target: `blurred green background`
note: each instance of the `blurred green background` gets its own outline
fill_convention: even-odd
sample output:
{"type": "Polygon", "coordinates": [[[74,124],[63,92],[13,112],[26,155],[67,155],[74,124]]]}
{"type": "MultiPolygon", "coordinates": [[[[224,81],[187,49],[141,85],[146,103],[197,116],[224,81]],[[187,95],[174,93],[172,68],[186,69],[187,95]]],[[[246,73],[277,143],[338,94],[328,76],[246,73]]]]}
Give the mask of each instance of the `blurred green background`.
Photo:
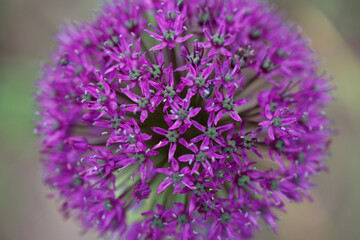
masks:
{"type": "MultiPolygon", "coordinates": [[[[33,135],[35,105],[32,94],[36,91],[34,84],[41,61],[48,59],[48,54],[54,46],[53,36],[62,22],[73,20],[92,20],[92,10],[98,8],[100,1],[92,0],[0,0],[0,167],[0,240],[22,239],[33,240],[49,239],[53,240],[74,239],[96,239],[96,234],[90,233],[85,236],[79,236],[80,228],[72,221],[65,221],[58,212],[58,203],[45,197],[50,191],[41,183],[37,138],[33,135]]],[[[324,60],[324,70],[328,70],[334,77],[333,83],[339,87],[334,93],[336,100],[327,111],[339,132],[332,144],[332,156],[328,159],[329,173],[323,173],[313,181],[320,186],[312,191],[314,203],[288,204],[288,214],[281,214],[283,219],[279,224],[279,235],[266,230],[256,235],[256,239],[304,240],[360,239],[360,173],[360,142],[360,110],[359,106],[360,98],[360,0],[305,0],[301,1],[279,0],[271,0],[278,3],[289,19],[301,25],[305,34],[311,38],[313,48],[317,50],[319,57],[324,60]]]]}

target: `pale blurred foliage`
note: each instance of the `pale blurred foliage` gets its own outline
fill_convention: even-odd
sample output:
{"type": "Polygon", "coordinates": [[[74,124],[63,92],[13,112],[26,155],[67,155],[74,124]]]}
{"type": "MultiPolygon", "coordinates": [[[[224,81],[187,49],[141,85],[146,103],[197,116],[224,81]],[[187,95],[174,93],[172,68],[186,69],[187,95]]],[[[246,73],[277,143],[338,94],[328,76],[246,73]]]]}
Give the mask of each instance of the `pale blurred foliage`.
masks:
{"type": "MultiPolygon", "coordinates": [[[[100,4],[94,0],[64,0],[60,1],[50,0],[10,0],[5,2],[1,0],[0,5],[0,155],[0,240],[24,239],[28,240],[41,239],[61,240],[66,239],[96,239],[96,234],[92,233],[82,236],[78,235],[81,229],[72,221],[64,221],[57,210],[59,205],[45,197],[50,191],[41,183],[36,140],[32,132],[35,106],[31,95],[35,90],[33,83],[37,76],[40,61],[48,59],[48,51],[54,47],[53,36],[60,24],[67,20],[91,20],[92,10],[100,4]]],[[[314,198],[313,204],[307,201],[301,204],[288,204],[286,214],[280,213],[282,219],[279,223],[279,235],[265,229],[262,233],[256,234],[256,239],[309,240],[360,239],[360,231],[358,225],[360,221],[360,209],[358,205],[360,199],[359,174],[360,164],[357,160],[360,153],[359,143],[360,131],[360,113],[358,105],[360,101],[360,72],[359,51],[360,29],[357,25],[360,16],[358,0],[313,0],[302,1],[278,0],[290,20],[303,26],[304,34],[310,37],[319,57],[324,60],[324,70],[329,71],[334,78],[333,84],[339,87],[334,93],[336,100],[328,110],[329,116],[334,119],[338,134],[334,139],[332,146],[332,156],[327,160],[330,170],[328,174],[324,173],[313,180],[319,186],[311,192],[314,198]]]]}

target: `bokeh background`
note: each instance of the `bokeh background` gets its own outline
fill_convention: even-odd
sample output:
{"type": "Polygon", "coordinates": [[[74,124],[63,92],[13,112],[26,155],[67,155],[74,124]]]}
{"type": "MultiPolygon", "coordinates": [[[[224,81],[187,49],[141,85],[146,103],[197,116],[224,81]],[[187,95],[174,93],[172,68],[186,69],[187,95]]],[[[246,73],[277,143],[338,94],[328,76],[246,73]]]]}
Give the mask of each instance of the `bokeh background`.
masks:
{"type": "MultiPolygon", "coordinates": [[[[57,203],[45,197],[50,191],[41,183],[37,138],[33,133],[35,104],[32,95],[36,90],[34,85],[41,62],[48,59],[48,54],[54,46],[53,36],[59,25],[66,21],[75,20],[83,21],[92,19],[92,11],[100,6],[97,0],[0,0],[0,240],[30,240],[97,239],[97,234],[91,233],[81,236],[79,226],[71,220],[65,221],[59,213],[57,203]]],[[[305,240],[360,239],[360,143],[360,57],[360,0],[270,0],[277,3],[290,20],[302,25],[304,33],[312,39],[312,47],[317,50],[319,57],[324,60],[324,70],[328,70],[334,77],[333,84],[339,87],[334,93],[336,99],[327,112],[334,121],[339,133],[333,140],[331,157],[327,161],[330,171],[313,179],[319,186],[311,192],[315,201],[311,203],[306,201],[302,204],[288,204],[288,214],[281,214],[283,219],[279,224],[280,233],[277,235],[267,229],[256,235],[256,239],[305,240]]]]}

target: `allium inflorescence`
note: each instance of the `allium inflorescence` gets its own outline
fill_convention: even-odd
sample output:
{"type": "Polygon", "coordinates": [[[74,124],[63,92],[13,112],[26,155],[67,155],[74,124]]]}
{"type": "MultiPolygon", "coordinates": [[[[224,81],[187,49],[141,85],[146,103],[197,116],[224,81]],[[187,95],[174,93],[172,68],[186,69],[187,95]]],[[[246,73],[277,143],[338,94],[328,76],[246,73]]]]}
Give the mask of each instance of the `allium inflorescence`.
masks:
{"type": "Polygon", "coordinates": [[[239,239],[250,238],[255,230],[261,230],[262,221],[276,231],[277,210],[284,211],[285,201],[302,201],[303,197],[310,198],[311,176],[327,169],[324,162],[332,133],[329,120],[323,110],[332,98],[328,93],[332,88],[327,77],[318,73],[318,63],[307,41],[302,37],[298,27],[283,21],[283,17],[267,4],[254,0],[228,0],[157,1],[123,0],[104,4],[102,13],[97,14],[96,22],[65,26],[57,36],[58,46],[52,56],[52,64],[45,65],[38,85],[39,119],[36,130],[42,135],[44,180],[62,201],[62,210],[66,216],[73,215],[82,222],[84,229],[96,228],[102,236],[131,239],[239,239]]]}

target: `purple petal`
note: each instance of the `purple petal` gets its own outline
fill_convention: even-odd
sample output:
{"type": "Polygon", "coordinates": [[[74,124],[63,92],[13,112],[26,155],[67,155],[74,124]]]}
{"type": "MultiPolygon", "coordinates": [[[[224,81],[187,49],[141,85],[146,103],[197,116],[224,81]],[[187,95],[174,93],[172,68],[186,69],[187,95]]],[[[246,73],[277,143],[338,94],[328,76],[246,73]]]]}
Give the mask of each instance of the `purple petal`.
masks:
{"type": "Polygon", "coordinates": [[[229,112],[228,112],[231,118],[234,119],[234,120],[239,122],[243,120],[241,118],[235,111],[231,111],[229,112]]]}
{"type": "Polygon", "coordinates": [[[270,126],[270,121],[263,121],[258,124],[258,125],[263,126],[261,127],[266,128],[270,126]]]}
{"type": "Polygon", "coordinates": [[[197,122],[195,121],[191,121],[194,126],[202,132],[206,132],[206,128],[197,122]]]}
{"type": "Polygon", "coordinates": [[[161,135],[166,136],[168,132],[169,131],[167,131],[164,129],[157,127],[151,127],[151,130],[161,135]]]}
{"type": "Polygon", "coordinates": [[[228,130],[232,128],[234,128],[235,125],[233,124],[226,124],[228,125],[224,125],[217,128],[217,129],[219,132],[223,132],[228,130]]]}
{"type": "Polygon", "coordinates": [[[185,177],[182,178],[182,183],[189,188],[193,190],[194,190],[197,188],[193,186],[194,184],[189,178],[185,176],[185,177]]]}
{"type": "Polygon", "coordinates": [[[158,144],[153,147],[153,149],[156,149],[167,145],[169,142],[167,139],[163,139],[163,140],[158,143],[158,144]]]}
{"type": "Polygon", "coordinates": [[[231,57],[232,55],[232,53],[223,47],[221,48],[220,49],[220,53],[228,57],[231,57]]]}
{"type": "Polygon", "coordinates": [[[189,141],[192,143],[195,143],[200,141],[204,139],[204,135],[202,135],[204,134],[200,135],[196,137],[195,137],[189,141]]]}
{"type": "Polygon", "coordinates": [[[201,75],[201,77],[204,77],[202,78],[207,79],[209,77],[213,70],[215,65],[215,63],[212,63],[210,66],[205,69],[201,75]]]}
{"type": "Polygon", "coordinates": [[[274,140],[275,140],[274,131],[274,130],[273,126],[270,126],[268,130],[268,134],[271,139],[274,140]]]}
{"type": "Polygon", "coordinates": [[[204,146],[209,146],[210,140],[211,139],[207,136],[205,136],[202,144],[204,146]]]}
{"type": "Polygon", "coordinates": [[[124,91],[124,94],[132,100],[132,101],[137,102],[140,98],[140,97],[133,93],[134,92],[128,91],[124,91]]]}
{"type": "Polygon", "coordinates": [[[187,154],[180,156],[178,159],[179,161],[184,162],[188,162],[194,158],[194,154],[187,154]]]}
{"type": "Polygon", "coordinates": [[[241,100],[234,101],[234,107],[238,107],[248,102],[248,100],[244,99],[239,99],[241,100]]]}
{"type": "Polygon", "coordinates": [[[273,116],[270,109],[270,105],[268,103],[265,108],[265,114],[266,118],[271,119],[272,119],[273,116]]]}
{"type": "Polygon", "coordinates": [[[167,179],[163,181],[163,182],[159,184],[159,186],[157,190],[157,194],[161,194],[166,188],[172,184],[172,182],[170,178],[167,178],[167,179]]]}
{"type": "Polygon", "coordinates": [[[174,130],[180,127],[182,123],[182,120],[181,119],[177,119],[175,123],[169,128],[170,132],[172,130],[174,130]]]}
{"type": "Polygon", "coordinates": [[[197,196],[195,194],[191,194],[189,206],[189,213],[192,213],[195,209],[197,196]]]}
{"type": "Polygon", "coordinates": [[[201,110],[201,108],[199,107],[194,109],[193,109],[189,112],[188,116],[191,118],[196,116],[201,110]]]}
{"type": "Polygon", "coordinates": [[[177,141],[185,147],[187,148],[189,144],[187,142],[185,139],[180,137],[180,138],[177,139],[177,141]]]}
{"type": "Polygon", "coordinates": [[[179,170],[179,164],[177,160],[173,158],[171,161],[172,167],[174,171],[178,172],[179,170]]]}
{"type": "Polygon", "coordinates": [[[141,111],[140,120],[142,122],[144,122],[148,116],[148,114],[147,110],[143,110],[141,111]]]}
{"type": "Polygon", "coordinates": [[[200,166],[200,164],[197,160],[194,164],[193,168],[191,172],[192,175],[194,172],[197,172],[200,166]]]}
{"type": "Polygon", "coordinates": [[[176,150],[177,144],[175,143],[171,143],[170,146],[168,154],[168,157],[169,161],[172,159],[176,150]]]}
{"type": "Polygon", "coordinates": [[[140,174],[142,182],[145,182],[146,174],[146,164],[142,164],[141,167],[140,174]]]}
{"type": "Polygon", "coordinates": [[[181,183],[178,183],[174,184],[174,189],[173,194],[175,194],[180,191],[181,187],[181,183]]]}
{"type": "Polygon", "coordinates": [[[208,161],[204,161],[202,164],[204,168],[205,169],[206,169],[211,176],[214,176],[213,171],[213,170],[210,163],[208,161]]]}
{"type": "Polygon", "coordinates": [[[173,171],[171,171],[171,168],[158,168],[154,170],[156,172],[165,174],[170,176],[171,175],[173,174],[173,171]]]}
{"type": "Polygon", "coordinates": [[[168,47],[168,43],[167,42],[163,42],[163,43],[157,45],[151,48],[150,51],[155,51],[160,50],[166,47],[167,45],[168,47]]]}
{"type": "Polygon", "coordinates": [[[193,36],[193,34],[189,34],[189,35],[182,37],[177,37],[175,40],[176,43],[181,43],[187,40],[193,36]]]}
{"type": "Polygon", "coordinates": [[[215,88],[215,93],[216,99],[220,102],[222,102],[224,99],[218,88],[215,88]]]}
{"type": "MultiPolygon", "coordinates": [[[[218,121],[225,115],[226,111],[225,109],[222,109],[217,115],[215,118],[214,123],[215,121],[215,125],[217,125],[218,121]]],[[[231,113],[230,111],[229,114],[231,113]]]]}
{"type": "Polygon", "coordinates": [[[144,29],[144,31],[145,31],[150,34],[150,35],[154,37],[154,39],[159,40],[157,41],[162,41],[163,37],[159,35],[154,32],[151,31],[147,29],[144,29]]]}
{"type": "Polygon", "coordinates": [[[280,153],[277,151],[275,151],[274,154],[276,159],[279,164],[279,166],[280,166],[282,170],[286,170],[286,168],[281,157],[280,153]]]}

